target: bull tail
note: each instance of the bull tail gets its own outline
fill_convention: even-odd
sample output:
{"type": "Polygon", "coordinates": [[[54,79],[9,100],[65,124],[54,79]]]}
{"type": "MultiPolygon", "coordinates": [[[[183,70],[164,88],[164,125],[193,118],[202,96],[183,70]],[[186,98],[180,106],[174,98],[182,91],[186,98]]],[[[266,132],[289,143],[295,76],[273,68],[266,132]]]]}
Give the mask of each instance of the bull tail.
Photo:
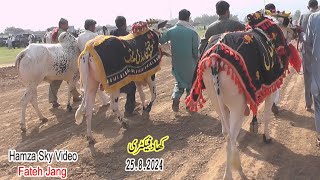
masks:
{"type": "Polygon", "coordinates": [[[89,53],[84,53],[86,54],[81,54],[79,58],[79,63],[80,81],[80,88],[83,96],[82,101],[80,105],[75,114],[76,125],[77,124],[81,124],[83,120],[83,117],[85,114],[86,101],[87,97],[86,98],[87,90],[87,85],[89,73],[89,53]]]}
{"type": "Polygon", "coordinates": [[[26,49],[22,51],[17,55],[15,63],[15,66],[17,70],[19,76],[20,76],[20,72],[19,69],[21,61],[23,58],[24,56],[25,58],[26,50],[26,49]]]}

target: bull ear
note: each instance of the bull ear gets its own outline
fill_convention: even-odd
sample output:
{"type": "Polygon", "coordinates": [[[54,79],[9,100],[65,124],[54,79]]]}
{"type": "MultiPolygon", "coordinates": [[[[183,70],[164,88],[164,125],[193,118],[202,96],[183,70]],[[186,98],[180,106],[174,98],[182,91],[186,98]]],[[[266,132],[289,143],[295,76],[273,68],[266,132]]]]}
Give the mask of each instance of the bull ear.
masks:
{"type": "Polygon", "coordinates": [[[158,23],[158,29],[160,29],[164,27],[166,26],[164,25],[166,25],[168,21],[166,21],[168,20],[164,21],[160,23],[158,23]]]}

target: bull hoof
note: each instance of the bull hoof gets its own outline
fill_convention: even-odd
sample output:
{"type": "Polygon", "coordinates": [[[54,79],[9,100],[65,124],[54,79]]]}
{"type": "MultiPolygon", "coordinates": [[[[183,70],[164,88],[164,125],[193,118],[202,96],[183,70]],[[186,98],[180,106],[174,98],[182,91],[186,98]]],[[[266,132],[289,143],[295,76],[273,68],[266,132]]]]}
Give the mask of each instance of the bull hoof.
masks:
{"type": "Polygon", "coordinates": [[[71,105],[67,105],[67,111],[70,112],[72,111],[72,109],[71,105]]]}
{"type": "Polygon", "coordinates": [[[47,118],[42,118],[40,119],[41,123],[45,123],[49,121],[48,120],[47,118]]]}
{"type": "Polygon", "coordinates": [[[274,103],[273,102],[272,111],[274,114],[274,115],[278,115],[279,114],[279,110],[278,106],[274,103]]]}
{"type": "Polygon", "coordinates": [[[26,127],[20,127],[21,131],[25,133],[26,131],[26,127]]]}
{"type": "Polygon", "coordinates": [[[263,140],[265,144],[270,144],[272,141],[271,137],[270,139],[268,139],[266,138],[265,134],[263,134],[263,140]]]}
{"type": "Polygon", "coordinates": [[[128,123],[126,122],[122,122],[121,124],[122,128],[126,129],[126,131],[129,127],[128,123]]]}
{"type": "Polygon", "coordinates": [[[87,140],[89,145],[92,145],[96,143],[95,139],[93,137],[87,136],[87,140]]]}
{"type": "Polygon", "coordinates": [[[148,112],[144,110],[142,114],[143,121],[144,120],[149,120],[150,116],[149,112],[148,112]]]}
{"type": "Polygon", "coordinates": [[[257,134],[258,132],[258,123],[256,122],[251,122],[250,125],[250,132],[253,133],[257,134]]]}

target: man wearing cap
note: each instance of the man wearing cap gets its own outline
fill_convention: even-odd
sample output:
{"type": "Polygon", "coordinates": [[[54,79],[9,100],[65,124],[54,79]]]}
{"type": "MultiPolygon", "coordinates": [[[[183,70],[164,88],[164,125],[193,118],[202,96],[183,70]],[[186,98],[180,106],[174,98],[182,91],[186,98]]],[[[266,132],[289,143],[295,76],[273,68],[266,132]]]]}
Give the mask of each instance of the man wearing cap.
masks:
{"type": "MultiPolygon", "coordinates": [[[[126,93],[127,94],[127,98],[126,100],[124,116],[126,117],[130,117],[135,115],[138,113],[134,112],[134,111],[136,104],[135,95],[136,91],[136,87],[134,82],[130,82],[130,83],[120,89],[121,94],[122,93],[126,93]]],[[[115,21],[117,29],[110,32],[110,35],[117,36],[125,36],[129,34],[129,33],[127,30],[127,26],[125,17],[121,16],[117,16],[115,21]]]]}
{"type": "MultiPolygon", "coordinates": [[[[304,44],[306,49],[310,51],[312,55],[310,58],[311,64],[311,92],[313,97],[315,113],[315,123],[317,135],[317,146],[320,146],[320,47],[320,11],[316,11],[318,12],[312,13],[309,17],[309,19],[307,24],[305,40],[304,44]]],[[[312,7],[316,8],[316,4],[313,0],[314,3],[312,7]]]]}
{"type": "MultiPolygon", "coordinates": [[[[49,92],[49,103],[51,103],[53,108],[56,108],[60,106],[60,105],[57,101],[57,94],[62,82],[62,80],[55,80],[50,83],[49,92]]],[[[61,33],[67,31],[69,26],[68,27],[68,22],[66,19],[62,18],[61,18],[59,22],[59,28],[54,30],[53,34],[52,35],[52,43],[58,43],[58,38],[61,33]]],[[[78,92],[75,87],[71,92],[71,93],[73,97],[73,102],[77,102],[81,101],[81,97],[79,92],[78,92]]]]}
{"type": "Polygon", "coordinates": [[[179,12],[179,20],[177,24],[164,33],[160,39],[160,43],[163,44],[169,41],[171,42],[172,60],[172,71],[174,78],[175,76],[176,82],[173,91],[172,98],[173,102],[172,105],[172,109],[175,113],[179,111],[179,107],[180,99],[186,89],[187,97],[189,94],[192,86],[192,82],[193,74],[195,70],[198,60],[198,55],[199,37],[197,33],[194,29],[189,22],[191,13],[188,10],[184,9],[179,12]]]}
{"type": "Polygon", "coordinates": [[[305,100],[306,104],[305,107],[307,111],[311,111],[311,107],[313,103],[312,98],[311,89],[310,91],[311,85],[311,70],[312,52],[312,48],[307,48],[304,35],[307,29],[307,25],[308,23],[309,17],[312,13],[316,12],[318,8],[318,4],[317,0],[310,0],[307,7],[310,11],[306,13],[301,15],[299,21],[299,26],[302,28],[303,32],[300,37],[301,43],[302,41],[302,46],[301,50],[303,62],[303,70],[305,90],[305,100]]]}

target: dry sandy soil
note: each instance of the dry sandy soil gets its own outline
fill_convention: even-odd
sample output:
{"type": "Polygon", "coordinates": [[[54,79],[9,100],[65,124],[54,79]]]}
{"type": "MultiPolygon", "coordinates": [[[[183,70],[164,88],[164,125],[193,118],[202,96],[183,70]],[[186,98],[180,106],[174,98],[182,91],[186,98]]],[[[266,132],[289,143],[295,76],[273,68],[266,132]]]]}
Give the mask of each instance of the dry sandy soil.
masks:
{"type": "MultiPolygon", "coordinates": [[[[38,100],[41,111],[49,120],[46,124],[40,124],[33,108],[29,104],[26,115],[27,133],[21,133],[19,126],[20,107],[19,102],[25,89],[19,81],[14,67],[5,67],[0,69],[0,121],[0,175],[1,179],[17,178],[17,167],[20,163],[8,163],[8,149],[15,149],[19,151],[32,151],[36,152],[40,149],[46,149],[51,152],[57,149],[66,149],[77,152],[79,156],[78,162],[72,163],[62,163],[52,162],[51,167],[68,167],[68,178],[73,179],[198,179],[222,179],[225,166],[225,141],[221,133],[221,125],[216,113],[212,110],[209,100],[198,114],[191,115],[185,111],[185,106],[183,102],[178,114],[172,113],[170,96],[174,82],[171,72],[170,61],[164,61],[162,69],[157,75],[158,94],[156,102],[150,116],[150,120],[145,120],[139,115],[129,119],[130,127],[127,131],[122,129],[109,108],[100,108],[100,101],[96,103],[92,126],[93,134],[97,142],[93,147],[86,143],[86,122],[79,126],[75,124],[74,113],[78,104],[73,105],[74,109],[72,113],[66,112],[66,84],[62,85],[59,94],[59,100],[62,105],[59,109],[52,109],[48,102],[48,83],[42,83],[38,88],[38,100]],[[127,144],[135,138],[141,139],[149,134],[158,140],[167,134],[171,138],[165,142],[165,149],[157,153],[147,153],[141,152],[134,158],[164,158],[164,172],[125,172],[125,159],[134,157],[127,153],[127,144]]],[[[245,121],[239,136],[239,147],[243,169],[248,179],[277,179],[281,180],[304,179],[320,180],[320,149],[315,146],[315,131],[313,113],[305,112],[303,77],[293,71],[286,79],[281,91],[280,114],[272,118],[270,127],[273,141],[270,145],[263,144],[261,132],[257,135],[248,132],[251,116],[245,121]]],[[[41,166],[45,168],[48,164],[38,163],[22,163],[24,165],[41,166]]],[[[121,100],[120,107],[123,113],[124,100],[121,100]]],[[[234,172],[234,179],[240,179],[238,173],[234,172]]]]}

